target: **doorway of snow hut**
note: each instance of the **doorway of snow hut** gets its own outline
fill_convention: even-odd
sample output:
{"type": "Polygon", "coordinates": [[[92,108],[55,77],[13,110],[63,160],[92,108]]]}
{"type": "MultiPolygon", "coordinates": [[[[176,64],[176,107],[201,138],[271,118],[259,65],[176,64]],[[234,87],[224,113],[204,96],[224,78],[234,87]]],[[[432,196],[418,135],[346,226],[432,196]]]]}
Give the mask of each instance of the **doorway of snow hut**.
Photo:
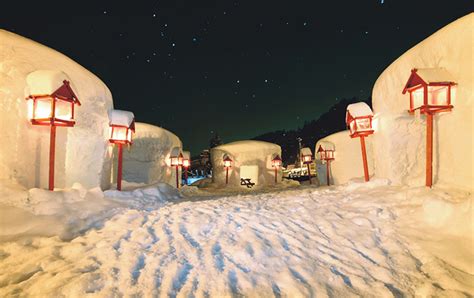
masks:
{"type": "MultiPolygon", "coordinates": [[[[240,167],[240,178],[243,179],[250,179],[250,183],[255,183],[256,186],[258,183],[259,171],[259,167],[256,165],[246,165],[240,167]]],[[[247,186],[242,186],[245,187],[247,186]]]]}

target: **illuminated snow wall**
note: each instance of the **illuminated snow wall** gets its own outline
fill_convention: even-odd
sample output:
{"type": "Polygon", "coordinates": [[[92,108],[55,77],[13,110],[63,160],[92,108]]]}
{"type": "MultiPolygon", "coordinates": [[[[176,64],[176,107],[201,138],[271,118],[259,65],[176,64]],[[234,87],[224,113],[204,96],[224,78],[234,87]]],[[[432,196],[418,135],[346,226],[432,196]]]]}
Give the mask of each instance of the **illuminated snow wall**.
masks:
{"type": "Polygon", "coordinates": [[[31,73],[38,70],[51,70],[62,71],[70,78],[79,99],[82,105],[76,108],[75,118],[77,124],[71,128],[57,127],[55,178],[55,187],[70,187],[74,182],[78,182],[87,187],[100,186],[107,189],[110,184],[110,174],[111,158],[107,151],[108,139],[108,122],[107,111],[112,108],[112,96],[106,85],[90,72],[64,55],[35,42],[4,30],[0,30],[0,137],[2,141],[0,148],[0,180],[20,184],[27,188],[36,187],[46,188],[48,184],[49,144],[50,127],[32,126],[27,119],[27,102],[24,97],[27,86],[26,77],[31,73]]]}
{"type": "Polygon", "coordinates": [[[473,30],[474,14],[472,13],[441,29],[405,53],[388,67],[380,76],[376,82],[372,94],[374,111],[376,115],[379,133],[372,135],[376,176],[389,178],[394,184],[425,185],[426,123],[425,116],[417,117],[408,114],[409,102],[409,94],[401,94],[413,68],[445,68],[454,78],[457,84],[456,97],[452,100],[454,107],[453,111],[435,115],[434,120],[433,184],[448,185],[469,190],[474,190],[474,158],[473,138],[474,134],[473,121],[474,108],[473,103],[474,81],[473,72],[474,34],[473,30]]]}

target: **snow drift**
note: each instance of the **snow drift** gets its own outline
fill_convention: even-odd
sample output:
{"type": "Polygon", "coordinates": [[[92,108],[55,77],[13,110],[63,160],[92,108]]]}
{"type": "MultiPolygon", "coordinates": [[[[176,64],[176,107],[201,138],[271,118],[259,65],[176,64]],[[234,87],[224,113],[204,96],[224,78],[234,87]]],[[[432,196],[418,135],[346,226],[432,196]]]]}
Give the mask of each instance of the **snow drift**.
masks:
{"type": "Polygon", "coordinates": [[[474,12],[441,29],[405,53],[388,67],[379,77],[373,89],[373,107],[378,119],[379,133],[374,134],[373,142],[376,176],[389,178],[393,183],[415,185],[423,185],[425,177],[426,123],[425,116],[413,116],[408,114],[409,104],[409,94],[402,95],[402,91],[413,69],[436,68],[445,69],[456,84],[456,96],[451,100],[455,108],[450,112],[438,114],[434,117],[433,183],[439,185],[443,184],[472,191],[474,187],[474,158],[473,138],[474,134],[473,117],[474,112],[473,99],[474,85],[473,66],[474,34],[473,30],[474,12]]]}
{"type": "MultiPolygon", "coordinates": [[[[213,182],[219,184],[225,184],[226,172],[223,162],[224,156],[229,156],[233,161],[232,166],[229,170],[229,185],[240,185],[241,178],[250,178],[252,182],[258,185],[274,184],[274,169],[271,160],[277,155],[281,156],[281,147],[278,145],[261,141],[245,140],[247,141],[239,141],[219,146],[211,149],[211,160],[213,168],[213,182]]],[[[280,170],[278,180],[281,181],[281,172],[280,170]]]]}
{"type": "Polygon", "coordinates": [[[34,77],[34,81],[27,81],[28,75],[35,72],[36,74],[63,73],[69,78],[82,105],[75,110],[76,125],[70,128],[57,128],[55,178],[57,187],[70,187],[74,182],[78,182],[88,188],[97,187],[108,188],[110,183],[110,157],[107,150],[108,138],[108,122],[107,111],[112,108],[112,96],[106,85],[91,73],[67,57],[47,47],[7,31],[0,30],[0,114],[0,134],[3,144],[0,148],[0,178],[30,188],[47,186],[49,154],[49,127],[32,126],[28,121],[28,112],[25,94],[36,88],[47,89],[61,86],[49,86],[56,82],[55,76],[34,77]]]}
{"type": "Polygon", "coordinates": [[[173,148],[182,148],[182,143],[178,137],[165,129],[148,124],[136,122],[135,125],[135,134],[133,140],[133,144],[128,150],[124,150],[123,163],[123,179],[130,182],[150,184],[159,182],[163,182],[175,186],[176,184],[176,173],[175,168],[169,165],[170,154],[173,148]]]}
{"type": "MultiPolygon", "coordinates": [[[[333,184],[343,184],[354,178],[364,177],[361,147],[359,138],[351,138],[349,131],[341,131],[321,139],[316,143],[315,150],[316,153],[320,145],[326,142],[334,144],[335,154],[334,152],[335,159],[330,164],[330,179],[333,184]]],[[[374,170],[373,154],[372,143],[372,135],[365,138],[368,162],[369,174],[373,176],[374,170]]],[[[326,185],[326,166],[321,166],[319,162],[318,167],[318,175],[321,185],[326,185]]]]}

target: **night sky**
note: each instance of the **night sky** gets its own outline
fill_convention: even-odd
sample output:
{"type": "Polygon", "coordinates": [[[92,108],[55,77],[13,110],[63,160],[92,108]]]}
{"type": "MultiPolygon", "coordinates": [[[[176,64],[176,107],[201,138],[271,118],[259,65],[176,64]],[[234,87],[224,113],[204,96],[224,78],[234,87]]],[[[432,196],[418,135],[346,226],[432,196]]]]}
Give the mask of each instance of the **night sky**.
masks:
{"type": "Polygon", "coordinates": [[[32,39],[62,52],[93,72],[107,84],[113,95],[115,108],[134,111],[137,121],[159,125],[177,134],[193,155],[207,147],[212,133],[217,131],[225,142],[253,137],[259,134],[279,129],[292,129],[303,125],[304,121],[315,119],[337,101],[345,97],[367,98],[377,77],[391,62],[417,43],[452,21],[473,11],[473,0],[453,1],[398,1],[394,0],[348,1],[235,1],[140,1],[8,1],[0,6],[0,27],[32,39]]]}

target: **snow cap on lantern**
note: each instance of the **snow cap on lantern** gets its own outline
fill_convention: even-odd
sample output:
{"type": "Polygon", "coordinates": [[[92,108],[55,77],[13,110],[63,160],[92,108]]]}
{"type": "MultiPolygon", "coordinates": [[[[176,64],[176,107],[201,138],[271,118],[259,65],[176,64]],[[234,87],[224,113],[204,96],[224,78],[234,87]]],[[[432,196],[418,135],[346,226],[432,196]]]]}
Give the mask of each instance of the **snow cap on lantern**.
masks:
{"type": "Polygon", "coordinates": [[[191,163],[191,159],[190,152],[188,151],[183,151],[182,156],[183,154],[183,159],[182,166],[186,168],[190,167],[191,163]]]}
{"type": "Polygon", "coordinates": [[[348,105],[346,111],[346,124],[350,130],[350,134],[351,138],[363,136],[367,136],[373,133],[372,123],[373,113],[370,107],[364,102],[360,102],[348,105]]]}
{"type": "Polygon", "coordinates": [[[310,148],[308,147],[303,147],[300,152],[303,163],[307,164],[312,162],[313,158],[312,152],[310,148]]]}
{"type": "Polygon", "coordinates": [[[135,120],[134,115],[132,112],[120,110],[110,110],[108,114],[109,116],[110,138],[109,142],[117,144],[132,144],[132,132],[135,132],[135,120]]]}
{"type": "Polygon", "coordinates": [[[402,92],[404,94],[408,91],[410,95],[410,101],[409,112],[412,113],[419,109],[420,109],[420,113],[433,113],[449,111],[453,108],[452,102],[453,96],[453,88],[456,84],[450,73],[445,68],[434,68],[416,69],[412,69],[411,74],[402,92]]]}
{"type": "Polygon", "coordinates": [[[43,70],[39,70],[31,73],[26,77],[27,86],[25,91],[28,102],[28,117],[33,125],[74,126],[75,122],[74,117],[74,105],[81,105],[68,76],[63,71],[43,70]]]}
{"type": "Polygon", "coordinates": [[[276,167],[277,168],[281,167],[282,163],[282,160],[279,154],[275,154],[273,158],[272,159],[272,167],[276,167]]]}
{"type": "Polygon", "coordinates": [[[170,159],[170,165],[173,166],[182,166],[183,164],[183,154],[180,148],[179,147],[175,147],[171,150],[170,159]]]}
{"type": "Polygon", "coordinates": [[[319,160],[333,160],[336,158],[334,157],[335,151],[335,146],[333,143],[325,141],[321,141],[320,143],[319,141],[319,146],[317,152],[318,154],[316,155],[319,160]]]}

